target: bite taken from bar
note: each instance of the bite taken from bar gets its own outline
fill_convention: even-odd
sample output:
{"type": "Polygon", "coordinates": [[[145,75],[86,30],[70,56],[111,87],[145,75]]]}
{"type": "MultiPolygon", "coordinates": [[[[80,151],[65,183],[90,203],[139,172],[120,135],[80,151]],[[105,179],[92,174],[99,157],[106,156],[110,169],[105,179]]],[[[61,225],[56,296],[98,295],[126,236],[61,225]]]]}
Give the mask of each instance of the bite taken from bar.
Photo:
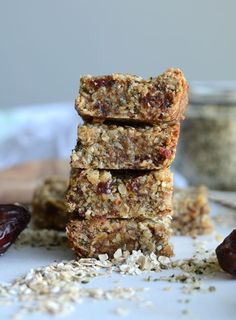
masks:
{"type": "Polygon", "coordinates": [[[145,80],[140,77],[127,74],[115,74],[103,76],[85,76],[80,79],[80,93],[76,100],[75,106],[79,114],[85,119],[96,120],[101,122],[112,119],[126,121],[142,122],[150,124],[154,124],[166,122],[173,123],[180,121],[182,119],[188,99],[188,86],[182,71],[178,69],[171,68],[159,76],[145,80]]]}

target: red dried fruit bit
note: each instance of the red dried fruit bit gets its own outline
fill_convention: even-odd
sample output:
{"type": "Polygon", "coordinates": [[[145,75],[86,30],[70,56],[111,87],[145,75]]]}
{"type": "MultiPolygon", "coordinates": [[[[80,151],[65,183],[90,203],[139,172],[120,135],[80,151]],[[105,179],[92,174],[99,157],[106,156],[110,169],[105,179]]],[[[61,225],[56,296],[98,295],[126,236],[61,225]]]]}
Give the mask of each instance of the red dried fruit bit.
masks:
{"type": "Polygon", "coordinates": [[[138,193],[140,186],[140,182],[137,181],[137,179],[132,179],[131,181],[127,186],[127,188],[128,190],[133,192],[138,193]]]}
{"type": "Polygon", "coordinates": [[[171,150],[168,149],[164,147],[160,147],[159,151],[160,155],[167,159],[171,157],[172,153],[171,150]]]}
{"type": "Polygon", "coordinates": [[[28,210],[24,207],[19,205],[7,204],[3,204],[5,205],[0,205],[0,255],[4,253],[11,245],[15,241],[18,236],[26,227],[30,220],[30,214],[28,210]]]}
{"type": "Polygon", "coordinates": [[[236,276],[236,229],[234,229],[224,240],[216,249],[216,253],[219,264],[223,270],[231,274],[232,275],[236,276]]]}
{"type": "Polygon", "coordinates": [[[96,80],[91,80],[91,84],[93,85],[95,89],[99,89],[101,87],[111,88],[114,85],[115,81],[111,76],[107,76],[107,77],[95,79],[96,80]]]}
{"type": "Polygon", "coordinates": [[[157,108],[164,109],[171,107],[172,101],[170,98],[170,97],[159,94],[160,95],[152,95],[148,93],[146,96],[143,96],[139,98],[139,102],[142,104],[157,108]]]}
{"type": "Polygon", "coordinates": [[[111,187],[110,189],[111,185],[110,182],[102,182],[98,183],[97,187],[96,192],[98,195],[103,194],[107,194],[111,193],[111,187]]]}

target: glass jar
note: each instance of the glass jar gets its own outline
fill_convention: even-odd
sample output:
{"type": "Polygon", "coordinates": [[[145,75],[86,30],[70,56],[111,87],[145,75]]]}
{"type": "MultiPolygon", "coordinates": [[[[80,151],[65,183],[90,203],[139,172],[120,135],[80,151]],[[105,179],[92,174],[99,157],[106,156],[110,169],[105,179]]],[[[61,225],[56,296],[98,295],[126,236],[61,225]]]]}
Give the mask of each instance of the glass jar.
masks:
{"type": "Polygon", "coordinates": [[[190,102],[186,112],[186,118],[182,123],[179,145],[177,151],[176,168],[187,178],[190,185],[206,184],[210,189],[223,190],[236,190],[236,82],[194,82],[190,88],[190,102]]]}

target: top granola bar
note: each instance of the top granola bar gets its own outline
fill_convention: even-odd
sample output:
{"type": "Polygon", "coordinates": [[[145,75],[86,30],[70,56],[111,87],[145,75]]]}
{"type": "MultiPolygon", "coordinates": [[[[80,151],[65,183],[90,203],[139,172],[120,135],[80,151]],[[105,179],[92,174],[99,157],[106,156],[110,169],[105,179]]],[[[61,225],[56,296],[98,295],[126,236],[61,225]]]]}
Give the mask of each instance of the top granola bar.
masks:
{"type": "Polygon", "coordinates": [[[80,93],[76,100],[75,105],[77,111],[86,120],[90,119],[102,122],[106,120],[110,120],[144,122],[150,124],[154,124],[162,122],[169,122],[173,123],[182,119],[188,100],[188,86],[182,71],[179,69],[170,68],[160,76],[146,80],[139,77],[127,74],[115,74],[104,76],[100,76],[94,77],[89,75],[81,77],[80,84],[80,93]]]}

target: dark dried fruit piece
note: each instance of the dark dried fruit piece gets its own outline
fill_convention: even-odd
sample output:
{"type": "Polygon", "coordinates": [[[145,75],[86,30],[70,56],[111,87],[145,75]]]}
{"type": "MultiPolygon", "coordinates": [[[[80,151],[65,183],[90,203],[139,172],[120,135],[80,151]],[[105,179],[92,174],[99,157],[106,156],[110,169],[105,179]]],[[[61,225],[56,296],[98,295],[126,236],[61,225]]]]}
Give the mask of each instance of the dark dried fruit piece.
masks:
{"type": "Polygon", "coordinates": [[[139,102],[142,104],[147,105],[154,108],[160,108],[164,110],[165,108],[169,108],[171,106],[172,102],[172,96],[169,97],[166,93],[166,95],[161,94],[157,95],[152,95],[148,93],[147,95],[139,98],[139,102]]]}
{"type": "Polygon", "coordinates": [[[30,220],[30,214],[28,210],[24,207],[19,205],[7,204],[3,204],[5,205],[0,205],[0,255],[4,253],[16,239],[21,232],[25,229],[30,220]]]}
{"type": "Polygon", "coordinates": [[[166,159],[171,158],[172,154],[172,151],[164,147],[160,147],[159,151],[160,155],[166,159]]]}
{"type": "Polygon", "coordinates": [[[100,182],[98,183],[96,192],[98,195],[105,194],[110,194],[111,192],[111,187],[110,189],[111,185],[109,181],[107,182],[100,182]]]}
{"type": "Polygon", "coordinates": [[[114,81],[111,76],[105,76],[105,77],[92,80],[90,80],[90,84],[94,86],[95,89],[99,89],[101,87],[111,88],[115,83],[115,79],[114,81]]]}
{"type": "Polygon", "coordinates": [[[219,264],[223,270],[231,274],[232,275],[236,276],[236,229],[234,229],[224,240],[216,249],[216,253],[218,260],[219,264]]]}

